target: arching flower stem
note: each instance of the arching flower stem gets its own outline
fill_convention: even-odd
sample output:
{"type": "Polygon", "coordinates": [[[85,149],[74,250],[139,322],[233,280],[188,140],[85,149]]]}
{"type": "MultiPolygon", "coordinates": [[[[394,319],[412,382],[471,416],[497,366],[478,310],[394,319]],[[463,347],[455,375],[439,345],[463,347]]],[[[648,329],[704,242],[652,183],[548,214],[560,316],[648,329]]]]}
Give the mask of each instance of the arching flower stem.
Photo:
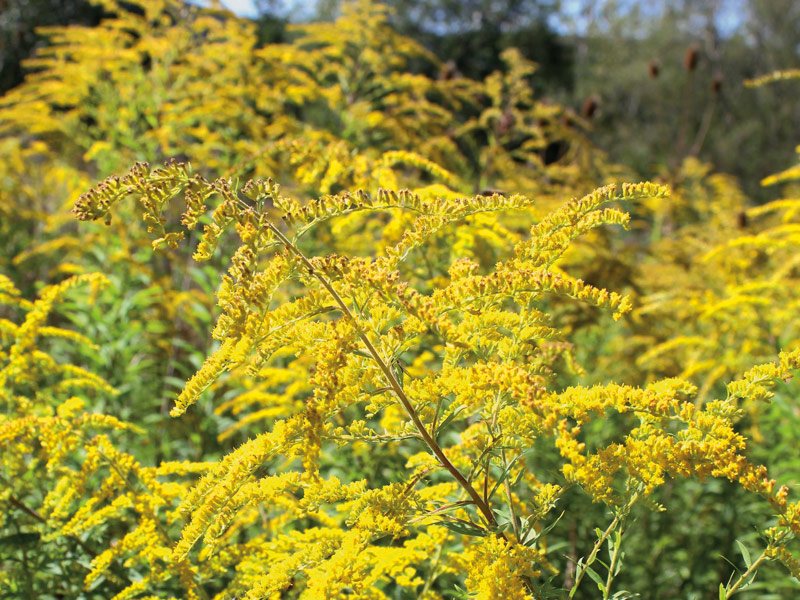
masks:
{"type": "Polygon", "coordinates": [[[386,378],[392,390],[401,403],[422,438],[443,466],[456,480],[467,493],[484,517],[491,528],[496,528],[498,524],[488,504],[481,496],[452,462],[448,459],[440,446],[427,430],[405,393],[391,369],[386,363],[367,335],[359,325],[346,303],[323,274],[316,269],[298,247],[294,244],[272,223],[268,221],[267,226],[284,245],[291,252],[303,263],[309,274],[316,278],[331,295],[345,316],[354,324],[357,333],[370,355],[375,361],[386,378]]]}

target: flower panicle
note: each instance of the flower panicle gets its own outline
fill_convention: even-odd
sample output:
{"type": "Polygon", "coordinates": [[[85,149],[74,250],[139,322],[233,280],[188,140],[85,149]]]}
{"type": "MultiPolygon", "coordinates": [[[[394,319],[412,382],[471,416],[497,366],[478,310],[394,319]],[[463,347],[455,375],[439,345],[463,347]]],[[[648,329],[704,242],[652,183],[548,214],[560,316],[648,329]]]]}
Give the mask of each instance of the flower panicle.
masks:
{"type": "Polygon", "coordinates": [[[624,183],[619,187],[613,184],[602,187],[579,199],[574,199],[546,216],[537,224],[531,228],[531,239],[518,244],[515,250],[519,259],[532,262],[536,266],[549,265],[562,255],[572,240],[601,225],[608,224],[617,224],[627,227],[630,217],[624,212],[614,209],[600,210],[603,205],[616,201],[624,201],[648,198],[664,198],[669,196],[671,190],[666,186],[648,182],[641,183],[624,183]]]}

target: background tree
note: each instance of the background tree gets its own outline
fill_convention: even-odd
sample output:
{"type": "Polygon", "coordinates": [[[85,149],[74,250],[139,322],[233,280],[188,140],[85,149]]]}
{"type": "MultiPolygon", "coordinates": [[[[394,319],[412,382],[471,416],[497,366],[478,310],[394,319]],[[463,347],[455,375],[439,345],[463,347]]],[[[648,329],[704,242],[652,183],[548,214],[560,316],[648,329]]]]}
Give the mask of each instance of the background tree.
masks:
{"type": "Polygon", "coordinates": [[[20,83],[24,73],[20,62],[29,56],[37,45],[44,43],[44,38],[35,32],[36,27],[77,23],[87,25],[97,25],[102,15],[102,10],[87,0],[0,0],[0,94],[20,83]]]}
{"type": "MultiPolygon", "coordinates": [[[[740,178],[745,191],[762,201],[767,197],[758,182],[785,162],[796,142],[797,130],[784,124],[800,122],[800,102],[782,102],[785,84],[744,91],[742,82],[759,74],[796,66],[800,60],[800,5],[790,0],[720,0],[639,2],[615,0],[569,2],[520,0],[454,2],[450,0],[397,0],[391,22],[397,29],[422,43],[446,65],[441,75],[481,78],[502,67],[500,55],[506,47],[518,47],[523,57],[539,64],[531,84],[538,93],[550,96],[594,121],[592,140],[615,160],[626,165],[642,177],[676,172],[685,157],[694,156],[740,178]],[[691,57],[691,70],[685,63],[691,57]]],[[[340,12],[342,0],[320,0],[305,11],[290,11],[289,3],[261,0],[263,14],[305,19],[330,20],[340,12]]]]}
{"type": "Polygon", "coordinates": [[[786,88],[779,85],[745,91],[743,80],[778,69],[796,66],[800,60],[800,5],[789,0],[762,3],[757,0],[716,0],[634,3],[611,0],[603,2],[581,2],[578,9],[570,15],[561,14],[571,31],[575,54],[575,78],[573,91],[562,90],[562,101],[577,108],[586,98],[596,98],[594,141],[615,159],[648,176],[664,167],[673,172],[686,156],[695,156],[741,178],[746,192],[765,198],[758,182],[786,161],[797,141],[798,128],[786,127],[786,123],[800,123],[800,102],[781,102],[786,88]]]}
{"type": "MultiPolygon", "coordinates": [[[[537,62],[540,68],[536,91],[543,91],[546,87],[541,83],[546,80],[550,87],[571,87],[572,50],[559,33],[550,25],[560,10],[560,0],[466,0],[399,0],[391,3],[393,10],[390,23],[401,33],[419,41],[445,62],[452,62],[446,76],[457,74],[479,79],[503,67],[501,54],[506,48],[514,47],[520,50],[524,58],[537,62]]],[[[332,20],[341,13],[343,0],[319,0],[305,13],[294,12],[295,19],[332,20]]],[[[257,2],[262,15],[289,15],[292,11],[288,4],[274,0],[261,0],[257,2]]]]}

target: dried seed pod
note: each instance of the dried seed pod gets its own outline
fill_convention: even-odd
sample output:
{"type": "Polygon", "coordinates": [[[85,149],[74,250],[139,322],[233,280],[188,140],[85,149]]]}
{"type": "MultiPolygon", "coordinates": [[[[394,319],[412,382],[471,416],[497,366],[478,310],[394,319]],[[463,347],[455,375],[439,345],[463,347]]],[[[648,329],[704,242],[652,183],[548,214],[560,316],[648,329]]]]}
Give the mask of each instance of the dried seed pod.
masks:
{"type": "Polygon", "coordinates": [[[687,49],[684,55],[683,63],[686,70],[690,72],[694,71],[697,67],[699,59],[699,55],[700,51],[698,46],[695,44],[691,44],[687,49]]]}
{"type": "Polygon", "coordinates": [[[597,93],[593,93],[584,101],[581,112],[582,116],[587,119],[591,119],[594,115],[599,106],[600,102],[600,98],[597,93]]]}
{"type": "Polygon", "coordinates": [[[648,64],[648,76],[654,79],[658,78],[660,71],[660,66],[659,62],[655,60],[651,60],[648,64]]]}
{"type": "Polygon", "coordinates": [[[724,76],[720,73],[716,73],[712,79],[710,86],[710,91],[715,95],[719,93],[721,89],[722,84],[724,80],[724,76]]]}

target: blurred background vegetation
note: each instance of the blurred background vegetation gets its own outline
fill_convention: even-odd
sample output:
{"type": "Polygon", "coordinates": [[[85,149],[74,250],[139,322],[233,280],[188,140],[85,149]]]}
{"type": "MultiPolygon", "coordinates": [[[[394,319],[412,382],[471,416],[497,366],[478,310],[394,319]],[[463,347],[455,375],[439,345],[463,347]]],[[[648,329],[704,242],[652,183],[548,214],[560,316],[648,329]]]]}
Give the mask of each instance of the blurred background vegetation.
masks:
{"type": "MultiPolygon", "coordinates": [[[[648,3],[626,0],[394,0],[393,26],[423,44],[446,64],[439,76],[479,79],[502,67],[501,51],[514,46],[540,67],[534,80],[535,92],[574,110],[593,121],[592,141],[615,161],[634,169],[639,177],[665,176],[664,168],[675,170],[686,156],[695,156],[740,179],[745,192],[759,200],[767,199],[759,180],[789,163],[800,126],[800,102],[781,102],[789,85],[768,86],[743,94],[742,81],[757,75],[800,64],[800,4],[794,0],[655,0],[648,3]],[[785,124],[798,124],[794,131],[785,124]]],[[[31,54],[43,38],[36,33],[36,27],[68,23],[97,24],[104,11],[85,0],[1,0],[0,5],[0,91],[6,91],[23,80],[20,61],[31,54]]],[[[285,28],[290,22],[332,21],[340,14],[342,0],[295,2],[291,0],[255,0],[260,37],[264,43],[288,41],[292,34],[285,28]]]]}
{"type": "MultiPolygon", "coordinates": [[[[480,79],[501,67],[500,52],[509,47],[519,48],[524,57],[539,63],[535,90],[593,120],[592,140],[614,160],[634,169],[639,177],[654,177],[664,165],[673,170],[691,154],[740,179],[746,193],[764,201],[767,197],[758,182],[778,168],[786,167],[800,131],[800,102],[782,101],[791,90],[787,85],[768,86],[743,95],[742,81],[760,74],[800,65],[800,3],[790,0],[538,0],[394,0],[394,25],[403,33],[417,39],[453,68],[449,75],[480,79]]],[[[285,3],[273,0],[259,0],[261,30],[266,37],[286,35],[280,25],[298,13],[285,3]]],[[[342,0],[318,0],[315,9],[301,16],[313,20],[334,19],[342,0]]]]}

